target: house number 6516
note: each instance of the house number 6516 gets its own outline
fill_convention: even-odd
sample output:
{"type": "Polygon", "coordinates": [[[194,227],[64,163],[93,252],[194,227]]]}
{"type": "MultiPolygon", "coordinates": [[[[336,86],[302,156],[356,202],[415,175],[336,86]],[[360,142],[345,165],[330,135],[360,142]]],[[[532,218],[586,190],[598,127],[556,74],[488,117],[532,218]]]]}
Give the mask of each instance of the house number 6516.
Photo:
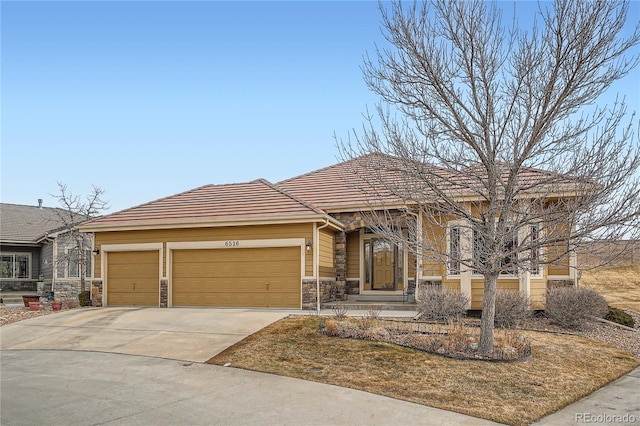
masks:
{"type": "Polygon", "coordinates": [[[240,245],[239,241],[235,240],[231,240],[229,241],[225,241],[225,247],[238,247],[240,245]]]}

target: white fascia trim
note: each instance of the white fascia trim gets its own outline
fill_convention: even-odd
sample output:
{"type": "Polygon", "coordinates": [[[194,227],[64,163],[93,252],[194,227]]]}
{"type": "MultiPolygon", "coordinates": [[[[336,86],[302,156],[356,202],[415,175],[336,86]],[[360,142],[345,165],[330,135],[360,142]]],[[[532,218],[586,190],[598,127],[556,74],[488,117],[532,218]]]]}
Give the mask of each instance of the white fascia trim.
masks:
{"type": "Polygon", "coordinates": [[[119,251],[117,252],[126,251],[140,251],[163,250],[163,243],[142,243],[120,244],[106,244],[99,247],[102,252],[119,251]]]}
{"type": "Polygon", "coordinates": [[[174,242],[167,242],[167,250],[194,249],[226,249],[249,248],[289,247],[300,246],[304,248],[305,244],[305,238],[290,238],[288,239],[270,239],[248,240],[231,240],[209,241],[174,242]]]}
{"type": "Polygon", "coordinates": [[[160,223],[143,223],[131,225],[100,225],[77,228],[82,232],[97,232],[120,231],[143,230],[168,229],[189,228],[220,227],[250,226],[259,225],[277,225],[299,223],[310,223],[325,222],[327,218],[334,228],[342,230],[345,226],[335,219],[329,216],[311,216],[293,217],[278,219],[266,219],[246,220],[228,221],[230,220],[216,221],[172,222],[168,221],[160,223]]]}
{"type": "Polygon", "coordinates": [[[101,277],[103,285],[103,306],[108,307],[108,252],[114,252],[139,251],[152,251],[157,250],[159,258],[159,265],[158,298],[158,308],[160,305],[160,283],[163,276],[163,243],[133,243],[131,244],[116,244],[102,245],[100,248],[102,254],[101,259],[101,277]]]}
{"type": "MultiPolygon", "coordinates": [[[[431,276],[422,276],[421,278],[422,280],[437,281],[442,281],[443,279],[444,278],[440,275],[433,275],[431,276]]],[[[451,278],[460,278],[460,276],[451,276],[451,278]]]]}

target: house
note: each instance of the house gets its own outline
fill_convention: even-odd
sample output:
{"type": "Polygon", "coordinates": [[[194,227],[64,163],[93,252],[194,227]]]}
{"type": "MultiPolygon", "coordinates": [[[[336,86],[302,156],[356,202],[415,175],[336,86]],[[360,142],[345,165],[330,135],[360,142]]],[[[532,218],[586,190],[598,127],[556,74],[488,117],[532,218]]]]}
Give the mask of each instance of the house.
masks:
{"type": "MultiPolygon", "coordinates": [[[[57,299],[68,297],[77,297],[80,290],[80,263],[76,244],[70,236],[63,219],[65,212],[57,208],[44,207],[40,198],[37,206],[0,203],[0,292],[37,292],[41,294],[51,294],[57,299]]],[[[85,252],[87,277],[91,276],[92,265],[90,249],[85,252]]],[[[92,247],[92,240],[87,240],[87,247],[92,247]]],[[[84,217],[78,219],[78,222],[88,219],[84,217]]],[[[89,234],[86,238],[92,238],[89,234]]]]}
{"type": "MultiPolygon", "coordinates": [[[[386,209],[401,233],[412,225],[421,226],[422,217],[407,210],[405,201],[377,190],[361,177],[359,168],[372,158],[360,157],[274,184],[261,179],[246,183],[219,185],[208,185],[88,221],[79,227],[80,231],[93,233],[96,251],[92,297],[94,305],[112,306],[123,305],[172,307],[187,306],[314,308],[318,298],[321,303],[344,299],[347,294],[374,295],[413,295],[416,285],[437,284],[467,292],[471,297],[470,309],[481,309],[483,280],[470,272],[452,271],[442,262],[424,258],[417,262],[416,252],[385,238],[366,223],[366,212],[386,209]]],[[[541,300],[549,281],[573,283],[575,279],[571,263],[576,260],[567,258],[558,264],[542,268],[535,274],[516,274],[499,278],[499,287],[518,289],[527,293],[535,300],[541,300]]]]}

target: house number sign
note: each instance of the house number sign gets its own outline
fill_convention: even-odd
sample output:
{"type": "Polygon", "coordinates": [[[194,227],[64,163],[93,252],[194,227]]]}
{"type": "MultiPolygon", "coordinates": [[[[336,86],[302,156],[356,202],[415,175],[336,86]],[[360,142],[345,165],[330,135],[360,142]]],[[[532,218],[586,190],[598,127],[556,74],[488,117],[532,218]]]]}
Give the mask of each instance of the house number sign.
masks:
{"type": "Polygon", "coordinates": [[[240,242],[237,240],[228,240],[230,241],[225,241],[224,245],[226,246],[224,247],[238,247],[240,246],[240,242]]]}

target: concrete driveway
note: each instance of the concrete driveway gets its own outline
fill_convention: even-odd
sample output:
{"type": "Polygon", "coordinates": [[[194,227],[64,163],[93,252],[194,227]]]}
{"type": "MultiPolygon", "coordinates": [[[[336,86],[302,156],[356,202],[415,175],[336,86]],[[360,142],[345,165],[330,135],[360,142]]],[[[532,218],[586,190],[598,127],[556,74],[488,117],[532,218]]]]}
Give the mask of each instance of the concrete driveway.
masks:
{"type": "Polygon", "coordinates": [[[161,424],[192,425],[388,425],[403,424],[492,425],[488,421],[354,390],[274,375],[204,364],[212,356],[257,330],[295,311],[239,309],[208,309],[105,308],[76,310],[27,320],[0,328],[0,405],[0,425],[157,425],[161,424]]]}
{"type": "Polygon", "coordinates": [[[11,324],[1,328],[1,350],[18,349],[36,349],[92,351],[149,356],[195,362],[205,362],[213,356],[249,335],[290,314],[299,311],[285,310],[174,308],[94,308],[68,311],[11,324]]]}

